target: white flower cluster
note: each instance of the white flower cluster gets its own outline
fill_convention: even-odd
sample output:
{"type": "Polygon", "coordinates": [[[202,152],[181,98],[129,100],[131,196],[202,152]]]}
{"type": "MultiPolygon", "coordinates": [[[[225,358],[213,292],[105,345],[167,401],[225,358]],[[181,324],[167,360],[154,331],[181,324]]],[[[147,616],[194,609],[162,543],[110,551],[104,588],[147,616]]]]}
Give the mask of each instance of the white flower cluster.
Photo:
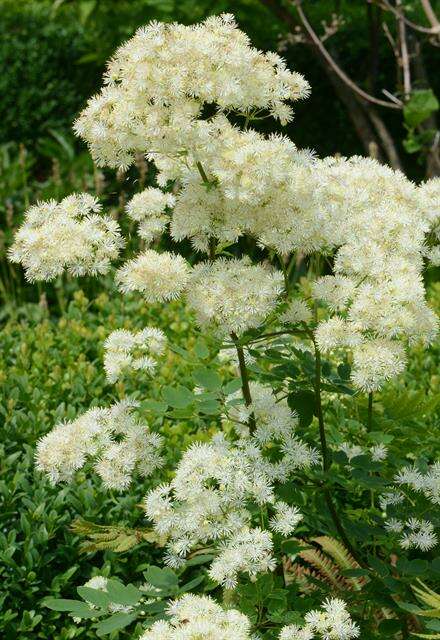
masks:
{"type": "Polygon", "coordinates": [[[216,105],[219,110],[249,113],[254,109],[266,110],[284,123],[291,119],[292,113],[287,101],[308,96],[309,87],[303,77],[288,70],[284,62],[277,54],[261,52],[250,46],[249,37],[236,27],[233,15],[211,16],[200,24],[188,26],[151,22],[120,47],[108,65],[105,85],[100,94],[92,98],[75,124],[76,132],[89,143],[93,157],[99,165],[127,166],[132,163],[135,152],[146,153],[158,150],[174,154],[183,149],[203,147],[211,123],[200,119],[204,104],[216,105]]]}
{"type": "Polygon", "coordinates": [[[274,530],[285,535],[292,534],[301,518],[297,509],[275,500],[272,483],[266,473],[262,455],[250,441],[240,441],[236,446],[228,445],[221,436],[208,443],[194,443],[184,454],[176,469],[175,476],[169,484],[162,485],[148,493],[144,502],[147,517],[152,521],[158,534],[168,539],[166,562],[172,566],[181,566],[189,552],[196,546],[213,542],[218,544],[218,555],[211,565],[210,577],[231,589],[236,585],[239,572],[251,575],[275,568],[272,554],[272,540],[269,532],[251,527],[251,515],[245,506],[248,501],[269,507],[274,513],[271,525],[274,530]]]}
{"type": "MultiPolygon", "coordinates": [[[[194,165],[189,165],[184,174],[182,190],[177,194],[170,234],[176,241],[189,237],[197,250],[206,252],[209,244],[209,238],[215,238],[221,245],[233,243],[243,234],[255,237],[260,245],[271,247],[281,254],[287,255],[297,249],[308,252],[336,245],[340,239],[341,227],[335,222],[333,212],[323,209],[320,193],[316,186],[317,178],[321,170],[321,163],[309,152],[299,151],[289,139],[278,135],[266,138],[254,130],[241,131],[231,126],[227,120],[218,116],[215,122],[219,126],[214,138],[199,155],[199,162],[207,171],[210,188],[203,183],[194,165]]],[[[159,156],[155,161],[160,170],[159,183],[178,175],[179,169],[164,162],[159,156]]]]}
{"type": "Polygon", "coordinates": [[[380,388],[386,380],[400,373],[405,368],[406,356],[401,341],[412,343],[418,340],[429,344],[437,333],[437,317],[427,306],[421,273],[423,266],[424,238],[429,229],[429,201],[421,188],[417,188],[401,174],[370,159],[354,158],[350,160],[327,161],[328,176],[332,178],[328,201],[338,206],[339,213],[345,221],[344,237],[335,257],[335,276],[327,276],[318,280],[313,287],[312,294],[316,299],[324,300],[331,311],[342,313],[320,324],[315,334],[320,350],[327,351],[340,347],[353,349],[353,383],[361,389],[369,392],[380,388]]]}
{"type": "Polygon", "coordinates": [[[109,335],[104,344],[104,367],[108,381],[113,383],[117,381],[123,373],[129,370],[142,370],[152,374],[157,364],[155,357],[162,355],[165,349],[167,339],[165,335],[160,329],[153,327],[148,327],[135,333],[127,330],[118,330],[114,331],[109,335]]]}
{"type": "Polygon", "coordinates": [[[134,221],[138,223],[138,235],[148,243],[152,242],[156,238],[162,235],[170,219],[169,215],[167,215],[166,210],[174,205],[175,199],[171,193],[165,193],[159,189],[150,187],[137,194],[131,199],[126,208],[128,216],[134,221]]]}
{"type": "MultiPolygon", "coordinates": [[[[210,578],[228,589],[237,587],[239,573],[247,573],[251,579],[259,573],[276,570],[276,560],[273,556],[273,546],[272,537],[269,531],[258,528],[250,528],[244,527],[225,541],[220,542],[218,556],[212,561],[209,573],[210,578]]],[[[293,527],[289,527],[292,533],[293,527]]]]}
{"type": "Polygon", "coordinates": [[[373,462],[380,462],[384,461],[387,457],[388,453],[388,449],[383,443],[371,446],[369,449],[364,449],[363,447],[346,442],[342,442],[339,446],[339,450],[343,451],[347,457],[349,461],[356,457],[369,454],[373,462]]]}
{"type": "Polygon", "coordinates": [[[399,472],[395,478],[395,482],[400,485],[407,485],[415,491],[421,493],[435,505],[440,505],[440,462],[438,461],[429,466],[427,472],[423,473],[414,466],[412,467],[405,467],[399,472]]]}
{"type": "Polygon", "coordinates": [[[312,319],[312,312],[310,308],[305,301],[295,298],[289,302],[287,309],[279,315],[279,321],[283,324],[290,324],[294,325],[302,323],[309,323],[312,319]]]}
{"type": "Polygon", "coordinates": [[[122,401],[108,408],[94,408],[72,421],[59,424],[37,442],[36,465],[39,470],[45,472],[53,484],[64,481],[70,481],[78,470],[83,467],[88,458],[94,459],[94,468],[107,488],[122,490],[127,488],[135,472],[146,478],[162,465],[160,453],[162,439],[158,434],[150,432],[148,426],[137,421],[132,412],[137,403],[130,401],[122,401]]]}
{"type": "Polygon", "coordinates": [[[247,616],[234,609],[224,609],[208,596],[202,596],[187,594],[169,604],[167,613],[169,617],[167,620],[161,620],[154,622],[150,628],[141,635],[140,640],[202,640],[251,640],[251,624],[247,616]]]}
{"type": "Polygon", "coordinates": [[[233,333],[242,334],[245,330],[259,326],[276,306],[278,297],[283,289],[283,281],[281,272],[268,269],[260,265],[252,265],[248,259],[219,259],[214,262],[205,262],[194,267],[188,284],[187,299],[190,307],[195,311],[198,322],[203,326],[208,325],[217,333],[221,335],[233,333]]]}
{"type": "Polygon", "coordinates": [[[119,252],[124,243],[117,223],[111,217],[100,215],[101,206],[96,199],[86,193],[67,196],[59,203],[53,200],[37,204],[26,211],[23,224],[15,235],[14,243],[9,251],[9,260],[20,263],[24,266],[27,279],[32,282],[38,280],[50,280],[62,274],[66,270],[70,275],[77,276],[103,274],[108,271],[112,260],[118,257],[119,252]]]}
{"type": "Polygon", "coordinates": [[[305,626],[291,625],[283,627],[278,640],[312,640],[317,637],[323,640],[349,640],[353,638],[358,638],[360,634],[360,630],[358,626],[351,618],[344,601],[336,598],[332,598],[325,601],[320,610],[313,610],[305,615],[305,626]]]}
{"type": "Polygon", "coordinates": [[[231,395],[227,400],[232,404],[227,409],[227,416],[235,425],[235,431],[243,437],[239,444],[246,449],[246,455],[250,457],[253,466],[273,481],[285,482],[294,470],[308,468],[319,462],[319,456],[316,450],[310,447],[295,435],[295,428],[297,424],[297,415],[290,410],[286,400],[278,400],[270,388],[255,381],[250,381],[250,390],[252,402],[249,406],[236,403],[240,396],[241,391],[231,395]],[[265,448],[269,450],[275,445],[279,448],[281,456],[277,461],[264,456],[265,448]],[[254,432],[250,437],[248,424],[250,415],[254,416],[256,427],[254,432]]]}
{"type": "Polygon", "coordinates": [[[419,190],[423,195],[426,201],[426,207],[430,228],[430,237],[431,243],[425,246],[424,256],[434,265],[440,266],[440,237],[440,178],[436,177],[431,179],[420,185],[419,190]]]}
{"type": "MultiPolygon", "coordinates": [[[[399,518],[392,517],[385,520],[385,528],[390,533],[401,534],[399,541],[400,546],[405,549],[415,548],[426,552],[438,544],[438,536],[431,521],[414,517],[406,517],[399,518]]],[[[424,473],[415,466],[408,466],[401,469],[394,479],[397,486],[411,489],[416,492],[421,494],[435,506],[440,505],[440,463],[436,462],[430,465],[424,473]]],[[[404,492],[399,489],[394,489],[382,495],[380,499],[380,504],[385,516],[388,506],[402,505],[409,500],[404,492]]],[[[411,510],[415,503],[411,503],[411,510]]]]}
{"type": "Polygon", "coordinates": [[[428,551],[433,548],[438,544],[438,537],[434,530],[434,526],[430,521],[423,519],[411,518],[405,521],[393,518],[391,518],[385,522],[385,527],[388,532],[402,534],[399,540],[400,546],[404,549],[418,549],[424,552],[428,551]]]}
{"type": "Polygon", "coordinates": [[[136,291],[140,291],[148,302],[160,302],[172,300],[178,298],[185,288],[188,282],[190,274],[190,269],[185,259],[178,255],[166,251],[159,253],[151,249],[147,249],[135,258],[125,263],[116,273],[115,278],[122,292],[126,293],[136,291]]]}

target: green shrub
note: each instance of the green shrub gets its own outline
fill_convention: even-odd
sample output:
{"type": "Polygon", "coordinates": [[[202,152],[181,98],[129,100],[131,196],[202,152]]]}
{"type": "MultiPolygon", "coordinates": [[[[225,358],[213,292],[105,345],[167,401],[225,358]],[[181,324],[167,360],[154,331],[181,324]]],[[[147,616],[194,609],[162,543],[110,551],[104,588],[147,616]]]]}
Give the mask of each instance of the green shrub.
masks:
{"type": "MultiPolygon", "coordinates": [[[[50,486],[45,478],[34,470],[35,442],[58,421],[73,418],[91,405],[108,404],[114,399],[115,389],[106,384],[101,363],[102,339],[114,328],[154,325],[166,328],[182,346],[188,346],[187,323],[182,306],[177,304],[163,309],[117,298],[112,301],[111,294],[103,293],[90,303],[79,290],[64,316],[58,319],[50,319],[44,309],[34,304],[20,310],[17,319],[6,324],[0,335],[0,421],[2,425],[2,443],[0,450],[0,565],[1,594],[0,634],[5,640],[35,638],[58,640],[81,637],[94,637],[68,621],[62,614],[41,608],[41,600],[48,595],[59,594],[75,597],[74,583],[89,579],[94,565],[99,566],[101,572],[125,576],[136,572],[138,565],[151,559],[151,553],[145,544],[129,554],[116,554],[110,551],[84,555],[80,553],[78,537],[71,532],[70,525],[78,515],[92,521],[132,526],[142,522],[142,513],[136,506],[145,492],[141,482],[130,495],[117,496],[103,489],[84,474],[75,486],[60,490],[50,486]]],[[[177,442],[190,441],[197,426],[181,423],[187,434],[171,430],[170,458],[177,453],[177,442]]],[[[175,365],[173,353],[157,373],[159,380],[170,382],[175,365]]],[[[134,390],[118,384],[117,393],[121,397],[134,390]]],[[[185,370],[177,368],[183,379],[185,370]]]]}
{"type": "Polygon", "coordinates": [[[0,109],[0,143],[13,140],[32,145],[52,129],[59,130],[70,128],[73,119],[84,100],[83,96],[92,91],[99,73],[93,67],[77,65],[77,60],[86,52],[83,32],[80,24],[76,22],[56,22],[51,20],[50,3],[2,2],[0,28],[0,90],[2,97],[0,109]]]}

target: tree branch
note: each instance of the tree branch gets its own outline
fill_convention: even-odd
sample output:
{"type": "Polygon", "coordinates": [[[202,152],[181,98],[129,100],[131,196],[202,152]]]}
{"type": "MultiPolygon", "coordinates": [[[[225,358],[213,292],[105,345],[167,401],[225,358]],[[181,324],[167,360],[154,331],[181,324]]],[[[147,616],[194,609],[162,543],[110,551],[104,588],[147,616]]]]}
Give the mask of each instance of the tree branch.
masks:
{"type": "MultiPolygon", "coordinates": [[[[324,46],[309,22],[301,6],[301,0],[293,0],[293,3],[298,13],[300,19],[305,29],[311,40],[320,52],[322,56],[342,81],[349,86],[351,90],[368,102],[389,108],[396,109],[401,109],[402,107],[395,102],[382,100],[371,95],[358,86],[337,64],[324,46]]],[[[266,4],[267,0],[261,0],[266,4]]],[[[271,4],[274,0],[270,0],[271,4]]]]}
{"type": "MultiPolygon", "coordinates": [[[[416,31],[423,33],[427,35],[440,35],[440,24],[436,27],[431,27],[431,28],[416,24],[404,16],[403,19],[406,25],[416,31]]],[[[399,11],[387,0],[367,0],[367,2],[375,2],[382,8],[389,11],[398,17],[399,17],[399,11]]]]}
{"type": "Polygon", "coordinates": [[[430,0],[420,0],[422,6],[426,16],[428,20],[432,26],[434,32],[438,34],[440,31],[440,22],[437,16],[432,7],[430,0]]]}

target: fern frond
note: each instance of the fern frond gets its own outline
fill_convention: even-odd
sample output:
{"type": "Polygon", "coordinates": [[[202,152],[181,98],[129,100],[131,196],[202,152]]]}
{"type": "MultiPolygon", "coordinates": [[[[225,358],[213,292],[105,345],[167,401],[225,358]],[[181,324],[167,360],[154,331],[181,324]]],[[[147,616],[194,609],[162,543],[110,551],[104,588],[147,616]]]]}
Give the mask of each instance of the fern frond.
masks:
{"type": "Polygon", "coordinates": [[[120,553],[124,552],[136,546],[145,541],[162,546],[164,541],[158,537],[156,533],[151,530],[143,529],[133,529],[124,527],[101,525],[79,518],[71,524],[71,530],[80,535],[89,538],[80,544],[80,550],[85,553],[103,550],[110,550],[120,553]]]}
{"type": "MultiPolygon", "coordinates": [[[[318,544],[323,550],[327,554],[332,558],[341,570],[359,569],[360,565],[353,557],[343,545],[341,542],[329,536],[320,536],[312,539],[312,541],[318,544]]],[[[359,577],[345,577],[346,581],[352,584],[355,589],[360,590],[366,583],[365,578],[359,577]]]]}
{"type": "Polygon", "coordinates": [[[309,548],[298,553],[298,555],[301,559],[314,567],[318,572],[320,578],[338,589],[347,589],[347,584],[344,578],[340,575],[338,567],[330,559],[317,549],[313,548],[309,548]]]}
{"type": "Polygon", "coordinates": [[[421,586],[421,588],[416,586],[412,585],[412,588],[416,596],[422,603],[427,605],[435,609],[440,609],[440,595],[436,592],[431,589],[424,583],[418,579],[417,581],[421,586]]]}

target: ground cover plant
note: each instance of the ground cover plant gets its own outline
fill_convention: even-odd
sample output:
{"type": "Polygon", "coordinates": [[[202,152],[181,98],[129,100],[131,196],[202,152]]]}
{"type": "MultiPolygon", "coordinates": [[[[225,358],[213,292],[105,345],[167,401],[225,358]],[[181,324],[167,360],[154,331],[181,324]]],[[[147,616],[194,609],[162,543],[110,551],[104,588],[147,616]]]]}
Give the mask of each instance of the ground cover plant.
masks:
{"type": "MultiPolygon", "coordinates": [[[[258,131],[259,122],[271,117],[282,127],[293,119],[292,102],[309,97],[310,86],[302,76],[289,70],[279,55],[255,50],[229,14],[192,26],[152,23],[139,30],[110,60],[101,93],[91,99],[75,124],[75,131],[87,142],[96,165],[127,169],[141,153],[155,166],[157,185],[137,193],[126,206],[127,217],[136,224],[144,248],[117,268],[115,282],[128,301],[141,300],[145,307],[182,298],[196,338],[191,351],[181,346],[167,327],[155,325],[107,327],[103,363],[107,381],[116,388],[114,402],[95,402],[84,412],[57,422],[36,446],[36,466],[53,485],[74,484],[87,473],[104,489],[118,493],[118,507],[135,508],[126,499],[145,486],[143,527],[77,521],[76,531],[85,536],[87,548],[127,551],[147,542],[150,550],[139,575],[95,575],[77,590],[80,598],[47,598],[47,609],[69,614],[81,628],[94,629],[98,636],[120,633],[145,640],[259,638],[293,640],[438,636],[438,597],[433,589],[438,582],[439,470],[436,441],[427,451],[422,426],[432,423],[439,399],[419,387],[398,385],[411,353],[422,354],[437,337],[437,316],[426,302],[423,275],[426,264],[437,264],[440,184],[436,178],[416,187],[401,174],[368,158],[318,158],[279,133],[267,136],[258,131]],[[165,383],[157,373],[170,351],[181,358],[189,377],[165,383]],[[185,440],[195,425],[200,436],[191,445],[185,440]],[[121,394],[121,384],[128,379],[131,394],[121,394]]],[[[10,252],[11,261],[21,263],[30,282],[109,273],[125,244],[119,225],[90,194],[76,193],[60,200],[40,203],[28,209],[10,252]]]]}

